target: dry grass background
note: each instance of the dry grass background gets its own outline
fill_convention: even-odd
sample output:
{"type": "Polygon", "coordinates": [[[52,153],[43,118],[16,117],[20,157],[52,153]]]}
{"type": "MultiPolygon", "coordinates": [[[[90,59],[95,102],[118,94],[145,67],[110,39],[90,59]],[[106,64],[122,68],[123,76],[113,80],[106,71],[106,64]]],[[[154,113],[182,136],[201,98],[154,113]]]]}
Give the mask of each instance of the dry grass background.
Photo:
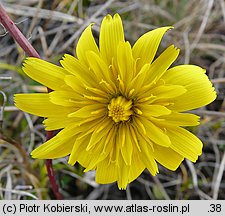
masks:
{"type": "MultiPolygon", "coordinates": [[[[72,167],[67,164],[67,158],[58,159],[53,161],[57,179],[59,183],[61,192],[66,199],[225,199],[225,176],[224,172],[225,166],[225,102],[224,98],[225,88],[225,4],[224,0],[129,0],[95,0],[6,0],[1,2],[10,16],[36,49],[42,58],[57,64],[64,53],[75,54],[75,46],[82,31],[90,22],[96,22],[93,27],[95,36],[99,35],[99,26],[102,19],[107,13],[119,13],[123,20],[126,38],[132,43],[143,33],[160,26],[173,25],[174,29],[166,34],[160,46],[160,52],[172,43],[181,49],[181,53],[175,64],[196,64],[206,69],[208,75],[214,84],[219,97],[211,105],[193,111],[201,116],[201,126],[188,129],[194,133],[204,142],[203,153],[196,164],[186,160],[181,165],[175,173],[160,166],[160,173],[154,178],[146,171],[135,181],[129,185],[126,191],[118,191],[116,184],[104,185],[95,184],[93,172],[83,173],[83,168],[78,165],[72,167]]],[[[29,155],[30,151],[45,140],[45,134],[41,118],[18,111],[13,104],[13,94],[20,92],[42,92],[46,89],[25,76],[21,70],[21,66],[25,55],[1,25],[0,28],[0,142],[0,199],[54,199],[49,184],[43,160],[34,160],[29,155]]]]}

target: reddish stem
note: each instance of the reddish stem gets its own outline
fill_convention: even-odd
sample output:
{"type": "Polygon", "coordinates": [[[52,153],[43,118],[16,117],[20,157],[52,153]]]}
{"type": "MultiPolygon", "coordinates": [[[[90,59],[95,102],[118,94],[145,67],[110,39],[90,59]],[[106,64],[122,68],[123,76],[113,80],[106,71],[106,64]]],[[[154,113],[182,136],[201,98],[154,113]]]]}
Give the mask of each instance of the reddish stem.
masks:
{"type": "MultiPolygon", "coordinates": [[[[46,166],[49,179],[55,196],[57,200],[62,200],[63,198],[63,197],[59,191],[59,188],[56,181],[54,172],[53,168],[52,161],[51,159],[47,159],[46,162],[46,166]]],[[[46,141],[50,139],[55,136],[55,131],[47,131],[46,137],[46,141]]],[[[50,90],[52,89],[48,89],[48,92],[52,91],[50,90]]]]}
{"type": "MultiPolygon", "coordinates": [[[[17,27],[7,14],[5,10],[1,4],[0,5],[0,21],[5,28],[10,34],[14,39],[20,46],[28,56],[33,57],[40,58],[39,54],[37,52],[34,48],[29,42],[26,38],[17,27]]],[[[52,164],[52,160],[51,159],[47,159],[49,160],[46,160],[46,166],[50,182],[51,185],[54,193],[57,199],[63,199],[63,197],[59,192],[59,188],[56,181],[52,164]]],[[[54,131],[47,131],[46,138],[47,141],[53,137],[54,137],[54,131]]],[[[48,92],[52,91],[52,90],[48,88],[48,92]]]]}
{"type": "Polygon", "coordinates": [[[57,200],[62,200],[63,198],[62,194],[59,192],[59,188],[55,178],[54,169],[53,171],[52,161],[51,159],[47,159],[45,165],[46,163],[46,167],[47,169],[48,175],[53,191],[55,196],[57,200]]]}
{"type": "Polygon", "coordinates": [[[28,56],[37,57],[35,58],[40,58],[39,54],[37,52],[25,37],[17,27],[7,14],[2,5],[0,3],[0,21],[6,29],[25,52],[28,56]]]}

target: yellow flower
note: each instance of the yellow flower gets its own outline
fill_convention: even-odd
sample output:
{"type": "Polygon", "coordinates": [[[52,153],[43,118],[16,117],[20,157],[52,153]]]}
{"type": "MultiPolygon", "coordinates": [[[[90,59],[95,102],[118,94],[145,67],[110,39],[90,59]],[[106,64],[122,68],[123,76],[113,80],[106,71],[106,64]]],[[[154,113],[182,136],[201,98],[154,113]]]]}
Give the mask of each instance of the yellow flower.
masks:
{"type": "Polygon", "coordinates": [[[87,169],[84,171],[96,170],[96,183],[105,184],[117,181],[119,189],[125,189],[127,185],[139,176],[146,167],[152,175],[158,174],[158,167],[156,161],[171,170],[176,170],[183,160],[185,158],[195,162],[202,151],[202,144],[199,139],[182,127],[199,125],[199,116],[183,112],[197,108],[208,104],[216,98],[216,94],[212,85],[202,68],[192,65],[182,65],[169,68],[176,59],[180,50],[171,45],[158,57],[154,59],[160,42],[163,36],[171,27],[162,27],[148,32],[139,38],[132,48],[129,42],[125,41],[121,17],[117,14],[112,18],[109,14],[103,19],[100,30],[99,49],[94,39],[90,25],[85,29],[78,42],[76,49],[77,58],[66,54],[60,62],[62,67],[54,65],[43,60],[34,58],[26,58],[23,69],[28,76],[53,90],[51,93],[15,94],[15,103],[18,108],[26,112],[47,118],[43,122],[47,130],[62,129],[55,137],[36,148],[31,154],[33,158],[51,159],[69,156],[68,164],[73,165],[77,162],[87,169]]]}

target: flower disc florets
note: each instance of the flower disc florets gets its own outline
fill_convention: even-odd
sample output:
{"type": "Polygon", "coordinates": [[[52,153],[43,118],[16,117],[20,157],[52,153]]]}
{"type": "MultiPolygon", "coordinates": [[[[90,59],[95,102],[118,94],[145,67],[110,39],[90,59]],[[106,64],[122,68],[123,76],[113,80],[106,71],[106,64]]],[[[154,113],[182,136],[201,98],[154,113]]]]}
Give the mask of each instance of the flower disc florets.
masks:
{"type": "Polygon", "coordinates": [[[129,120],[130,116],[133,114],[132,107],[132,100],[128,100],[124,97],[123,96],[119,96],[115,98],[112,98],[109,105],[108,106],[108,116],[112,117],[113,120],[117,123],[121,121],[125,121],[129,120]]]}

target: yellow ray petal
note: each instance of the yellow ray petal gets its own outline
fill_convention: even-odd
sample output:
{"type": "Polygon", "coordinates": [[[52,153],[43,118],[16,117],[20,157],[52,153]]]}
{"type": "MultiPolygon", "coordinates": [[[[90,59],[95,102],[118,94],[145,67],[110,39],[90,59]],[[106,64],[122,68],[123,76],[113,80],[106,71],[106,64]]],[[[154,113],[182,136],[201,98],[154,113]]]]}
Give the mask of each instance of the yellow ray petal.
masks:
{"type": "Polygon", "coordinates": [[[74,119],[68,117],[68,114],[70,113],[64,113],[59,116],[49,117],[43,121],[44,127],[45,125],[45,130],[47,131],[56,130],[64,128],[69,124],[70,124],[74,122],[74,119]]]}
{"type": "Polygon", "coordinates": [[[188,91],[183,86],[179,85],[171,85],[167,84],[169,85],[164,85],[153,88],[150,92],[152,95],[156,96],[156,100],[164,99],[175,98],[179,96],[184,94],[184,93],[188,91]]]}
{"type": "Polygon", "coordinates": [[[54,90],[61,89],[65,85],[64,78],[67,73],[68,75],[68,72],[63,68],[55,65],[43,60],[37,58],[29,57],[24,61],[23,70],[28,76],[40,83],[54,90]]]}
{"type": "Polygon", "coordinates": [[[75,140],[71,139],[69,140],[65,142],[60,141],[62,142],[53,143],[53,142],[41,144],[41,145],[31,152],[31,156],[34,158],[43,159],[54,159],[64,157],[70,154],[71,151],[75,140]]]}
{"type": "Polygon", "coordinates": [[[86,56],[86,52],[88,51],[92,51],[98,55],[99,55],[99,50],[94,39],[91,28],[93,24],[90,24],[83,32],[81,36],[78,41],[76,49],[76,53],[79,60],[82,61],[83,64],[87,65],[88,61],[87,57],[86,56]]]}
{"type": "Polygon", "coordinates": [[[73,134],[78,136],[76,136],[76,140],[71,151],[71,152],[68,163],[71,165],[73,165],[78,161],[82,166],[87,167],[91,161],[92,159],[92,157],[88,151],[86,151],[87,144],[90,142],[91,134],[95,129],[97,124],[99,124],[99,120],[95,120],[97,121],[91,121],[87,123],[80,126],[73,128],[75,129],[71,128],[74,130],[73,134]]]}
{"type": "Polygon", "coordinates": [[[137,135],[138,131],[137,130],[136,125],[132,124],[134,125],[132,125],[128,128],[130,128],[130,133],[132,138],[133,146],[135,150],[133,151],[137,151],[141,152],[140,146],[139,145],[139,141],[137,135]]]}
{"type": "Polygon", "coordinates": [[[183,85],[187,90],[187,92],[178,98],[175,99],[174,104],[175,105],[171,105],[171,109],[178,111],[184,111],[194,109],[208,104],[215,100],[216,96],[216,92],[208,78],[205,74],[205,70],[197,66],[193,65],[180,65],[182,66],[177,66],[170,69],[166,72],[162,78],[166,83],[168,83],[178,85],[183,85]]]}
{"type": "Polygon", "coordinates": [[[36,115],[43,117],[57,116],[62,114],[67,113],[67,114],[74,111],[74,109],[70,109],[63,106],[61,106],[54,104],[51,102],[50,101],[49,94],[47,93],[36,93],[32,94],[15,94],[15,99],[14,97],[15,105],[16,106],[20,109],[31,114],[36,115]]]}
{"type": "Polygon", "coordinates": [[[115,139],[117,130],[117,127],[114,125],[108,133],[106,138],[105,140],[104,149],[103,147],[103,152],[106,156],[107,155],[112,151],[114,143],[115,143],[115,139]]]}
{"type": "Polygon", "coordinates": [[[50,101],[55,104],[68,107],[77,107],[76,102],[76,101],[85,99],[80,95],[73,91],[62,91],[58,90],[60,91],[54,91],[49,93],[50,101]]]}
{"type": "Polygon", "coordinates": [[[87,146],[86,150],[88,151],[89,150],[95,146],[95,145],[99,145],[99,142],[102,138],[107,136],[107,135],[110,131],[113,126],[113,122],[107,118],[105,118],[96,128],[94,132],[92,133],[90,141],[87,146]]]}
{"type": "Polygon", "coordinates": [[[185,126],[195,126],[200,124],[199,119],[200,121],[200,117],[196,115],[188,113],[179,113],[173,112],[169,115],[163,116],[160,117],[160,121],[162,119],[166,120],[162,122],[162,124],[167,125],[185,126]]]}
{"type": "MultiPolygon", "coordinates": [[[[131,165],[133,150],[133,145],[135,145],[135,141],[133,139],[131,135],[130,129],[128,125],[124,125],[125,129],[124,128],[125,136],[125,142],[124,142],[122,147],[121,148],[121,152],[124,162],[125,160],[126,165],[131,165]]],[[[116,141],[119,142],[119,140],[116,141]]],[[[117,145],[119,144],[118,142],[117,145]]]]}
{"type": "MultiPolygon", "coordinates": [[[[79,60],[72,56],[67,54],[65,54],[63,58],[60,62],[60,63],[67,71],[75,76],[73,79],[75,82],[75,79],[78,80],[74,83],[79,83],[78,87],[79,86],[85,85],[89,86],[94,87],[96,86],[98,82],[96,84],[96,78],[94,74],[89,70],[88,65],[86,65],[82,64],[79,60]]],[[[69,77],[72,78],[72,76],[69,77]]]]}
{"type": "Polygon", "coordinates": [[[142,110],[143,116],[150,117],[155,116],[153,117],[158,117],[164,115],[168,115],[172,112],[169,109],[164,106],[160,105],[141,105],[140,108],[141,112],[142,110]]]}
{"type": "MultiPolygon", "coordinates": [[[[112,149],[114,143],[115,137],[115,131],[113,127],[111,130],[105,128],[104,130],[108,131],[106,132],[108,133],[104,136],[101,135],[101,139],[99,140],[97,145],[95,145],[95,147],[90,149],[90,147],[88,150],[88,146],[85,150],[85,155],[87,152],[88,156],[88,161],[90,161],[89,164],[83,165],[83,166],[87,168],[83,171],[87,172],[87,171],[95,169],[99,163],[107,157],[112,149]]],[[[80,153],[80,151],[78,151],[80,156],[78,156],[78,162],[85,164],[84,158],[80,153]]],[[[93,136],[93,134],[92,133],[90,140],[89,142],[89,140],[83,143],[90,143],[93,136]]],[[[99,131],[99,128],[98,129],[99,131]]]]}
{"type": "Polygon", "coordinates": [[[146,134],[149,138],[151,140],[157,144],[160,145],[167,147],[171,145],[171,142],[169,136],[163,131],[158,127],[150,121],[142,117],[138,119],[142,122],[146,130],[146,134]]]}
{"type": "MultiPolygon", "coordinates": [[[[89,137],[82,142],[80,146],[77,150],[77,162],[82,165],[85,168],[84,172],[86,172],[88,171],[96,168],[96,164],[100,158],[101,151],[102,149],[102,145],[96,147],[95,151],[94,152],[90,152],[85,149],[86,143],[89,140],[90,136],[87,136],[89,137]]],[[[73,158],[75,156],[74,154],[73,158]]]]}
{"type": "Polygon", "coordinates": [[[132,165],[131,165],[128,179],[128,183],[132,182],[133,181],[137,178],[138,178],[145,168],[145,165],[143,164],[142,157],[138,156],[138,154],[133,154],[132,159],[132,165]]]}
{"type": "Polygon", "coordinates": [[[117,167],[118,171],[118,178],[117,182],[119,190],[120,189],[126,189],[127,185],[129,182],[129,175],[131,167],[131,166],[126,164],[124,160],[122,155],[120,153],[118,159],[119,162],[117,167]]]}
{"type": "Polygon", "coordinates": [[[178,57],[179,53],[179,49],[178,49],[172,45],[171,45],[162,53],[160,55],[151,65],[149,70],[147,78],[145,82],[147,83],[145,84],[150,84],[159,80],[161,77],[171,65],[176,59],[178,57]]]}
{"type": "Polygon", "coordinates": [[[34,150],[31,153],[31,154],[33,158],[46,159],[52,159],[57,158],[64,157],[71,153],[75,140],[76,133],[74,131],[74,125],[72,124],[61,131],[55,136],[54,137],[43,144],[42,144],[34,150]]]}
{"type": "MultiPolygon", "coordinates": [[[[103,160],[109,155],[109,150],[107,153],[105,150],[105,145],[111,145],[112,142],[111,141],[107,142],[108,138],[107,135],[101,138],[101,139],[95,147],[88,151],[90,155],[89,157],[93,158],[92,159],[89,164],[84,171],[87,172],[87,171],[96,169],[97,165],[98,164],[103,160]]],[[[112,149],[112,146],[111,147],[112,149]]]]}
{"type": "MultiPolygon", "coordinates": [[[[168,84],[166,85],[160,85],[153,88],[152,89],[152,85],[149,85],[142,87],[143,93],[138,92],[137,98],[139,103],[150,104],[155,103],[161,105],[162,101],[166,103],[164,104],[173,103],[174,99],[172,99],[182,95],[187,91],[184,86],[178,85],[172,85],[168,84]]],[[[166,107],[169,108],[170,110],[170,107],[166,107]]]]}
{"type": "Polygon", "coordinates": [[[148,75],[148,72],[150,68],[150,64],[145,64],[141,69],[139,73],[133,78],[131,82],[127,83],[126,82],[127,87],[127,91],[129,91],[133,89],[135,89],[136,90],[135,92],[135,96],[138,92],[137,90],[138,90],[142,88],[144,84],[145,78],[146,80],[146,75],[148,75]]]}
{"type": "Polygon", "coordinates": [[[128,41],[126,42],[121,42],[118,44],[117,51],[117,57],[118,69],[118,73],[120,76],[122,81],[128,83],[133,79],[134,73],[134,60],[132,55],[132,51],[130,43],[128,41]]]}
{"type": "Polygon", "coordinates": [[[151,145],[148,143],[146,141],[140,134],[138,134],[139,144],[141,149],[141,153],[140,151],[139,155],[142,161],[145,166],[154,177],[159,171],[158,172],[158,167],[154,157],[154,155],[152,147],[152,142],[151,145]]]}
{"type": "Polygon", "coordinates": [[[108,96],[107,92],[104,91],[98,88],[92,88],[88,86],[85,86],[85,87],[88,92],[101,97],[104,98],[108,98],[108,96]]]}
{"type": "Polygon", "coordinates": [[[83,91],[84,93],[84,86],[82,82],[77,77],[73,75],[66,75],[64,79],[66,84],[70,87],[78,94],[82,94],[83,91]]]}
{"type": "Polygon", "coordinates": [[[139,59],[137,62],[137,71],[141,71],[140,70],[144,64],[147,64],[152,62],[154,58],[158,48],[161,40],[163,36],[169,29],[174,28],[170,26],[166,27],[161,27],[146,33],[139,38],[134,45],[132,50],[133,52],[134,60],[139,59]]]}
{"type": "Polygon", "coordinates": [[[86,136],[81,137],[83,138],[76,139],[72,149],[71,152],[68,162],[68,164],[72,165],[73,166],[79,159],[79,163],[83,166],[85,167],[88,166],[91,160],[91,158],[89,154],[86,150],[87,143],[91,140],[90,139],[91,135],[90,134],[86,136]]]}
{"type": "MultiPolygon", "coordinates": [[[[89,130],[94,126],[93,123],[93,119],[95,124],[102,120],[100,119],[96,119],[96,117],[94,117],[83,120],[78,119],[74,120],[74,118],[67,117],[70,112],[65,112],[57,116],[51,116],[44,120],[43,123],[45,126],[46,127],[45,130],[55,130],[67,127],[69,125],[73,125],[75,129],[76,126],[76,134],[84,131],[89,130]]],[[[75,132],[74,133],[75,135],[75,132]]]]}
{"type": "Polygon", "coordinates": [[[95,75],[97,78],[98,83],[104,80],[111,85],[114,90],[116,91],[116,87],[113,81],[113,73],[112,75],[109,69],[109,66],[104,62],[102,58],[95,53],[91,51],[87,52],[86,51],[87,60],[89,64],[89,66],[93,71],[95,75]]]}
{"type": "Polygon", "coordinates": [[[124,35],[122,22],[120,16],[117,14],[116,13],[112,19],[111,15],[107,15],[103,20],[101,25],[100,32],[99,40],[100,52],[103,59],[106,63],[107,65],[111,65],[112,61],[113,60],[111,59],[116,57],[117,49],[117,47],[120,41],[124,41],[124,35]]]}
{"type": "MultiPolygon", "coordinates": [[[[74,112],[70,114],[69,113],[69,117],[85,118],[91,117],[92,116],[96,114],[94,112],[97,110],[104,108],[104,105],[97,103],[96,104],[90,105],[85,106],[74,112]]],[[[103,113],[98,113],[100,114],[96,117],[103,116],[105,115],[105,112],[101,112],[103,113]]]]}
{"type": "Polygon", "coordinates": [[[98,164],[97,163],[96,176],[96,182],[100,184],[107,184],[112,183],[116,181],[117,181],[118,175],[118,170],[116,165],[114,164],[116,163],[111,163],[107,162],[110,160],[107,158],[106,159],[102,161],[98,164]]]}
{"type": "Polygon", "coordinates": [[[196,162],[197,159],[200,154],[201,156],[203,144],[202,143],[197,137],[188,131],[182,128],[178,127],[173,127],[172,129],[168,128],[168,135],[170,138],[172,145],[169,147],[184,157],[192,161],[192,162],[196,162]]]}
{"type": "Polygon", "coordinates": [[[182,156],[178,153],[169,147],[163,147],[158,145],[154,145],[154,156],[157,161],[162,165],[167,168],[173,171],[174,171],[178,168],[182,161],[183,161],[184,157],[182,156]]]}

